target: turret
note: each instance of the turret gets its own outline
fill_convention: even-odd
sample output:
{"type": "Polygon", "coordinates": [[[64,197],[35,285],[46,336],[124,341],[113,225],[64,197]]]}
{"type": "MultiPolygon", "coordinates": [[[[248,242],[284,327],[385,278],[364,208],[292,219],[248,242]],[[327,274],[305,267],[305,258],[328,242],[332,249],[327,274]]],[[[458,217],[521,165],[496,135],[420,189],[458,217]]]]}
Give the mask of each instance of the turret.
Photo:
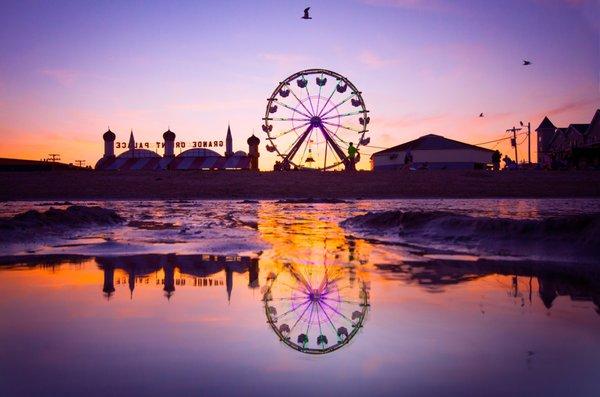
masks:
{"type": "Polygon", "coordinates": [[[542,164],[549,161],[549,157],[550,147],[551,142],[556,130],[556,127],[546,116],[536,130],[537,134],[538,162],[542,164]]]}
{"type": "Polygon", "coordinates": [[[174,143],[176,135],[169,129],[163,134],[164,144],[164,157],[174,157],[174,143]]]}
{"type": "Polygon", "coordinates": [[[109,129],[103,134],[104,146],[104,153],[103,157],[107,158],[108,157],[114,157],[114,142],[116,138],[116,135],[109,129]]]}
{"type": "Polygon", "coordinates": [[[103,270],[104,276],[103,291],[106,298],[108,299],[112,296],[115,291],[114,284],[114,270],[115,270],[113,266],[106,266],[103,270]]]}
{"type": "Polygon", "coordinates": [[[225,156],[228,157],[233,155],[233,145],[232,136],[229,124],[228,127],[226,137],[226,147],[225,156]]]}
{"type": "Polygon", "coordinates": [[[253,134],[252,136],[248,138],[247,142],[249,146],[248,156],[250,157],[250,170],[257,171],[259,170],[258,166],[258,162],[259,154],[258,147],[260,143],[260,139],[253,134]]]}

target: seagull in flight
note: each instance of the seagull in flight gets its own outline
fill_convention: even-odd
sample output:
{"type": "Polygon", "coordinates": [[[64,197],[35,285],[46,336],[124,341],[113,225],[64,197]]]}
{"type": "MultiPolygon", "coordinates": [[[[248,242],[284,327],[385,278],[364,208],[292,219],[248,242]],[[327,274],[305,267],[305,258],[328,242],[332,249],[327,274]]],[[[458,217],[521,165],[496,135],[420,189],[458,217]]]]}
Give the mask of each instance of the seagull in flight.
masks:
{"type": "Polygon", "coordinates": [[[523,60],[523,66],[526,66],[531,65],[531,62],[527,60],[523,60]]]}
{"type": "Polygon", "coordinates": [[[482,118],[484,117],[484,113],[480,113],[479,117],[482,118]]]}
{"type": "Polygon", "coordinates": [[[300,18],[303,19],[307,19],[305,20],[311,19],[313,18],[309,16],[309,13],[310,7],[306,7],[308,8],[304,9],[304,15],[300,18]]]}

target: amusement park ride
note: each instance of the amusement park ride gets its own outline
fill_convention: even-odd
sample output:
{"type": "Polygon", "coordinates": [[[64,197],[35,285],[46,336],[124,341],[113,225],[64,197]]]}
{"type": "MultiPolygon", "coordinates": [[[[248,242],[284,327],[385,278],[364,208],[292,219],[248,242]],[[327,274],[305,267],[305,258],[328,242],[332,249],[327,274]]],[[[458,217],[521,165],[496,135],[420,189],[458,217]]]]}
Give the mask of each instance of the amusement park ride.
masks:
{"type": "Polygon", "coordinates": [[[359,159],[359,153],[353,162],[346,151],[352,142],[356,148],[369,144],[370,138],[366,137],[367,127],[370,121],[363,97],[355,85],[345,77],[335,72],[323,69],[306,69],[293,74],[280,83],[268,99],[262,130],[267,136],[267,151],[276,153],[281,159],[277,166],[282,170],[307,168],[326,170],[352,167],[359,159]]]}

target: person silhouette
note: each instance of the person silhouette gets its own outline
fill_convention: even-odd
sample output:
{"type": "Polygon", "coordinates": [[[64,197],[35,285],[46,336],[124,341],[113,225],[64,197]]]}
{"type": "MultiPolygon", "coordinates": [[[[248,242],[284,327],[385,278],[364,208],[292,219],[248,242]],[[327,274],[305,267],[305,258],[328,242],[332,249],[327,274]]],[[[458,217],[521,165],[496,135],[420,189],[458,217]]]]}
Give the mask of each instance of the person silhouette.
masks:
{"type": "Polygon", "coordinates": [[[358,150],[353,144],[353,142],[349,142],[348,153],[348,157],[349,163],[348,170],[354,171],[355,169],[355,161],[358,150]]]}

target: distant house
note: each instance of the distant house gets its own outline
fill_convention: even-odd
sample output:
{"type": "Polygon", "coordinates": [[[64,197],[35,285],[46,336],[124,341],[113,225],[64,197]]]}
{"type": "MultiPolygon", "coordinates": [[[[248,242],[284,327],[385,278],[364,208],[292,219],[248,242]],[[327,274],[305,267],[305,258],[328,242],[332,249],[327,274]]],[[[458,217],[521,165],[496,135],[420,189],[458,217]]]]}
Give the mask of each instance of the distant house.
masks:
{"type": "Polygon", "coordinates": [[[374,153],[371,157],[371,169],[376,170],[390,170],[399,169],[404,166],[407,153],[412,154],[412,164],[413,168],[442,169],[470,169],[483,168],[487,165],[492,163],[492,155],[494,151],[458,141],[449,139],[439,135],[429,134],[408,142],[374,153]]]}
{"type": "Polygon", "coordinates": [[[600,109],[598,109],[589,124],[571,124],[567,127],[560,128],[555,126],[546,116],[536,130],[537,134],[538,152],[538,162],[543,166],[547,168],[557,168],[574,167],[579,168],[598,167],[600,147],[600,109]]]}

